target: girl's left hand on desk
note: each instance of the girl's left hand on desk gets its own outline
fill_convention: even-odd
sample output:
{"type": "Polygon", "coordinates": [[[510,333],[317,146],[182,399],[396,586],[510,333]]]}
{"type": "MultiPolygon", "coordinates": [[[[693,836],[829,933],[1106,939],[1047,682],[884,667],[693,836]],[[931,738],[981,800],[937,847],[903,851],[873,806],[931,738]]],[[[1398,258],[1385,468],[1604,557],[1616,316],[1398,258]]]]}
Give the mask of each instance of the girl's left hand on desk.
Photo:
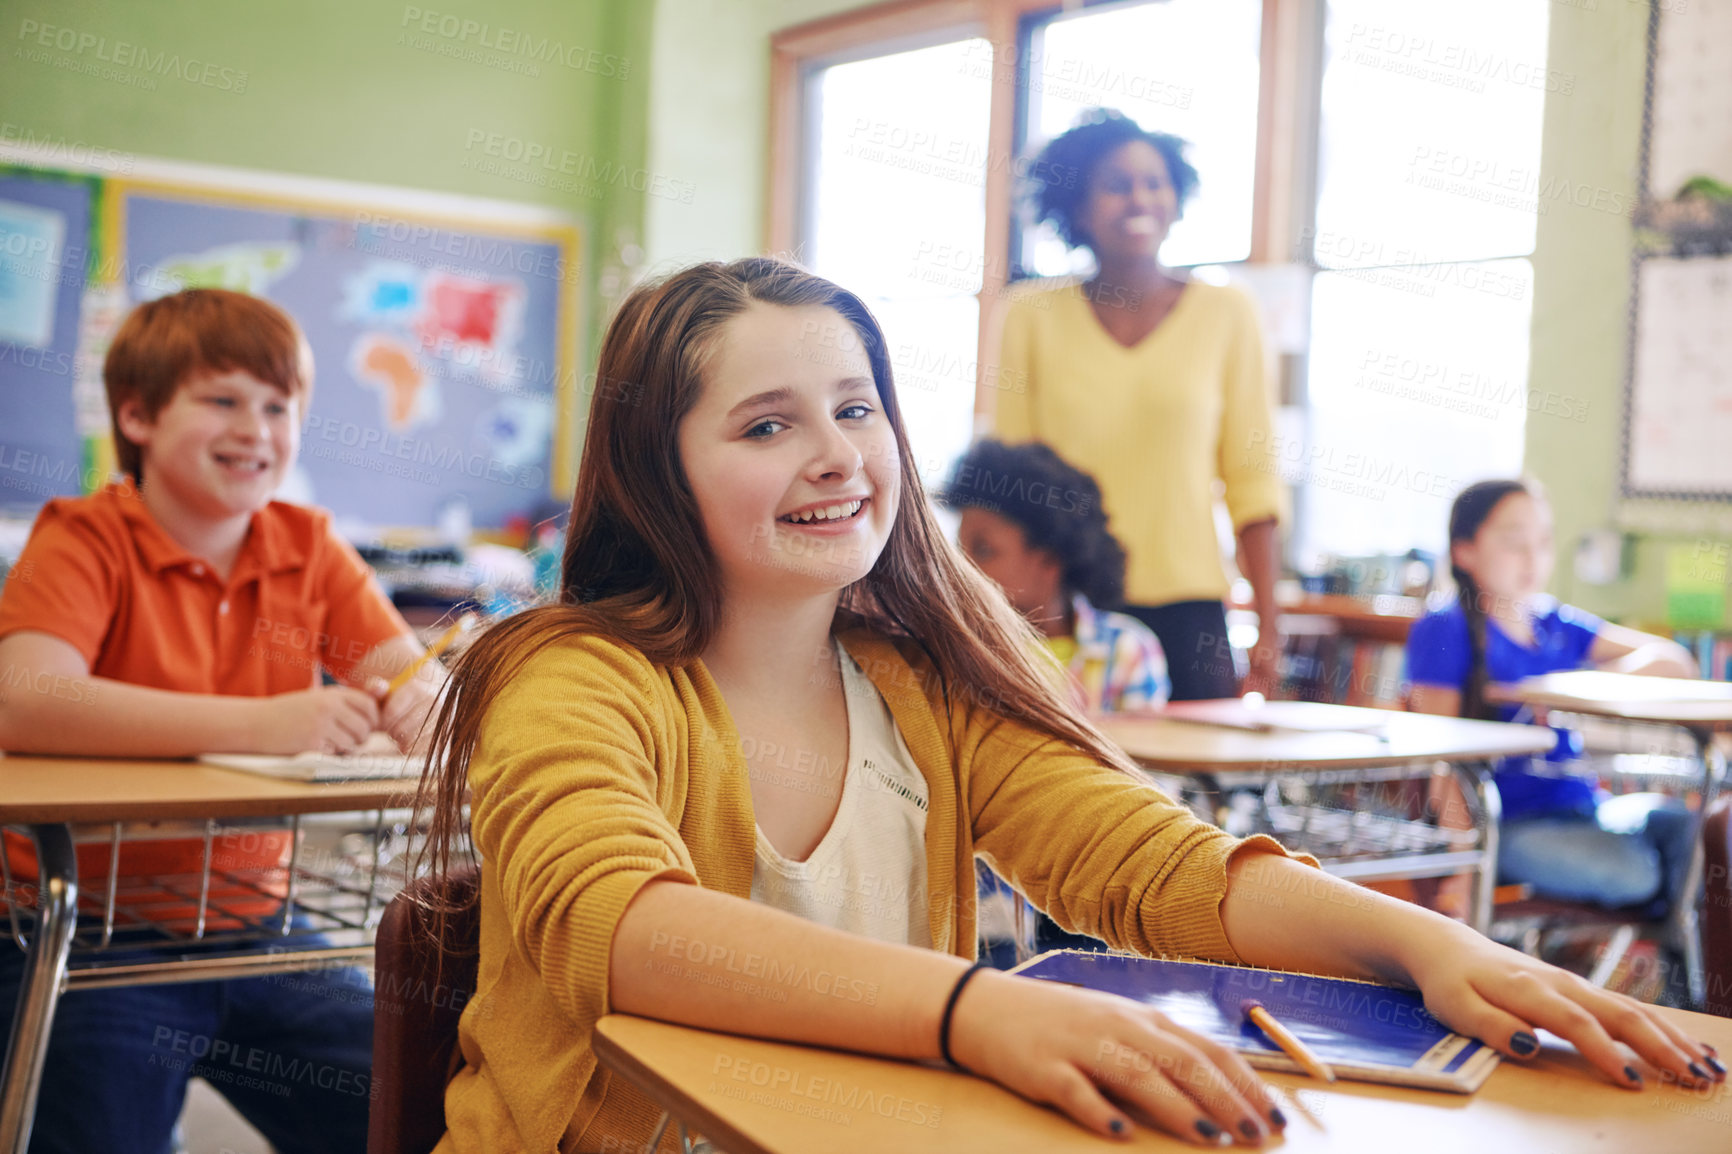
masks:
{"type": "Polygon", "coordinates": [[[1510,1057],[1527,1060],[1540,1051],[1534,1028],[1543,1028],[1573,1044],[1582,1055],[1617,1085],[1638,1090],[1645,1084],[1620,1042],[1663,1073],[1663,1079],[1692,1087],[1725,1080],[1725,1066],[1701,1044],[1649,1007],[1627,996],[1596,987],[1576,975],[1487,940],[1467,928],[1458,925],[1440,941],[1427,943],[1409,969],[1431,1012],[1457,1032],[1477,1037],[1510,1057]]]}

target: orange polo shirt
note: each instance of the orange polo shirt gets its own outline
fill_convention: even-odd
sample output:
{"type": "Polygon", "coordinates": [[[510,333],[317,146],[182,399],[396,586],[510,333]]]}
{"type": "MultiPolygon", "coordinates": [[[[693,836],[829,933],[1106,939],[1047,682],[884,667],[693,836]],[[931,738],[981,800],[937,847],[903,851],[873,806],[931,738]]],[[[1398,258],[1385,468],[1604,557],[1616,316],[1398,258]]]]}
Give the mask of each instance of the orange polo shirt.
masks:
{"type": "MultiPolygon", "coordinates": [[[[0,637],[23,630],[46,632],[71,643],[88,661],[91,675],[169,691],[238,696],[268,696],[315,687],[322,667],[344,680],[358,661],[385,640],[411,633],[357,553],[334,533],[327,512],[274,501],[256,514],[227,580],[174,540],[154,519],[130,482],[110,485],[89,497],[51,500],[41,511],[16,566],[0,592],[0,637]]],[[[202,842],[175,839],[122,845],[121,876],[196,874],[202,869],[202,842]]],[[[215,867],[239,869],[275,866],[288,855],[288,834],[217,840],[215,867]]],[[[108,873],[106,844],[79,847],[79,873],[87,886],[108,873]]],[[[7,837],[8,861],[16,875],[35,878],[34,857],[24,839],[7,837]]],[[[0,670],[0,692],[13,688],[0,670]]]]}

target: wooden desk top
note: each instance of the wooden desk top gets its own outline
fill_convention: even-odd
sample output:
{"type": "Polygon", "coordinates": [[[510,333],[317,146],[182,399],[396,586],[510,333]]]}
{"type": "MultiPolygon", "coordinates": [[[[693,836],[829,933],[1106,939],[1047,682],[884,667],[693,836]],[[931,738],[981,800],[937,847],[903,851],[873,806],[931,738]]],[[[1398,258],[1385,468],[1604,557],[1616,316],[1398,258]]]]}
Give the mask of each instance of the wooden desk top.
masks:
{"type": "Polygon", "coordinates": [[[1516,683],[1488,686],[1487,698],[1626,720],[1667,723],[1719,730],[1732,730],[1732,683],[1646,676],[1589,670],[1550,673],[1516,683]]]}
{"type": "MultiPolygon", "coordinates": [[[[710,1033],[619,1014],[601,1018],[594,1037],[598,1056],[731,1154],[790,1154],[812,1150],[835,1154],[945,1154],[1194,1149],[1198,1147],[1140,1128],[1128,1144],[1097,1137],[1062,1117],[981,1079],[909,1063],[710,1033]]],[[[1460,1095],[1345,1082],[1326,1087],[1297,1075],[1264,1074],[1287,1094],[1285,1133],[1264,1150],[1435,1154],[1518,1151],[1524,1154],[1580,1154],[1584,1152],[1669,1154],[1726,1150],[1732,1129],[1732,1082],[1701,1093],[1659,1084],[1654,1071],[1642,1066],[1650,1088],[1636,1093],[1609,1084],[1568,1047],[1548,1037],[1547,1051],[1527,1065],[1505,1061],[1476,1095],[1460,1095]]],[[[1666,1009],[1690,1034],[1732,1054],[1732,1020],[1666,1009]]]]}
{"type": "MultiPolygon", "coordinates": [[[[1425,759],[1464,761],[1548,752],[1554,745],[1557,737],[1549,728],[1452,718],[1426,714],[1342,706],[1324,706],[1340,712],[1344,726],[1379,723],[1382,733],[1356,732],[1248,731],[1148,715],[1110,715],[1095,719],[1098,726],[1144,768],[1161,772],[1194,773],[1233,770],[1347,769],[1392,766],[1425,759]]],[[[1312,703],[1269,702],[1263,709],[1277,723],[1282,705],[1301,704],[1314,713],[1320,707],[1312,703]]]]}
{"type": "Polygon", "coordinates": [[[0,755],[0,823],[29,823],[261,817],[410,805],[417,783],[415,779],[320,783],[293,782],[183,760],[128,760],[0,755]]]}

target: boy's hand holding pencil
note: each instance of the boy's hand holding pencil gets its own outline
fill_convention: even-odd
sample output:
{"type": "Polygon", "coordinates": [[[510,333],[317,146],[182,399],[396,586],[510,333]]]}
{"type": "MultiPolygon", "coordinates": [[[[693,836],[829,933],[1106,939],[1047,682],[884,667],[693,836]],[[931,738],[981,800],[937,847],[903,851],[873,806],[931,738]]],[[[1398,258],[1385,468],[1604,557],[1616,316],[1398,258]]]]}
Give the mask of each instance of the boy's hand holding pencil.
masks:
{"type": "Polygon", "coordinates": [[[466,612],[420,654],[389,681],[377,676],[367,679],[366,688],[380,704],[379,727],[389,734],[403,753],[417,754],[425,752],[431,738],[432,727],[427,722],[437,708],[439,698],[447,683],[446,674],[436,659],[477,622],[476,614],[466,612]]]}

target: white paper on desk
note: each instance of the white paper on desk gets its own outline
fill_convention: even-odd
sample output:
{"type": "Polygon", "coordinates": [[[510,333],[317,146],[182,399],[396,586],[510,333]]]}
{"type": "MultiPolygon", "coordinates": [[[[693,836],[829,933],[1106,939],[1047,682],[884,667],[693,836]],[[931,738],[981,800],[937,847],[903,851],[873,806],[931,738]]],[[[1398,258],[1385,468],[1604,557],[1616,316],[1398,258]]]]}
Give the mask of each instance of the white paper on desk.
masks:
{"type": "Polygon", "coordinates": [[[1574,696],[1622,703],[1686,703],[1732,701],[1732,683],[1694,680],[1590,670],[1579,670],[1547,674],[1540,678],[1517,684],[1517,689],[1530,688],[1536,692],[1574,696]]]}
{"type": "Polygon", "coordinates": [[[1285,701],[1251,705],[1240,699],[1168,703],[1158,715],[1174,720],[1258,732],[1294,731],[1299,732],[1350,732],[1383,733],[1387,726],[1383,719],[1367,715],[1368,711],[1311,702],[1285,701]]]}
{"type": "Polygon", "coordinates": [[[375,731],[350,755],[311,752],[291,755],[271,755],[236,753],[203,754],[199,759],[203,763],[282,779],[308,781],[337,781],[414,778],[420,775],[424,762],[420,756],[402,754],[387,734],[375,731]]]}

